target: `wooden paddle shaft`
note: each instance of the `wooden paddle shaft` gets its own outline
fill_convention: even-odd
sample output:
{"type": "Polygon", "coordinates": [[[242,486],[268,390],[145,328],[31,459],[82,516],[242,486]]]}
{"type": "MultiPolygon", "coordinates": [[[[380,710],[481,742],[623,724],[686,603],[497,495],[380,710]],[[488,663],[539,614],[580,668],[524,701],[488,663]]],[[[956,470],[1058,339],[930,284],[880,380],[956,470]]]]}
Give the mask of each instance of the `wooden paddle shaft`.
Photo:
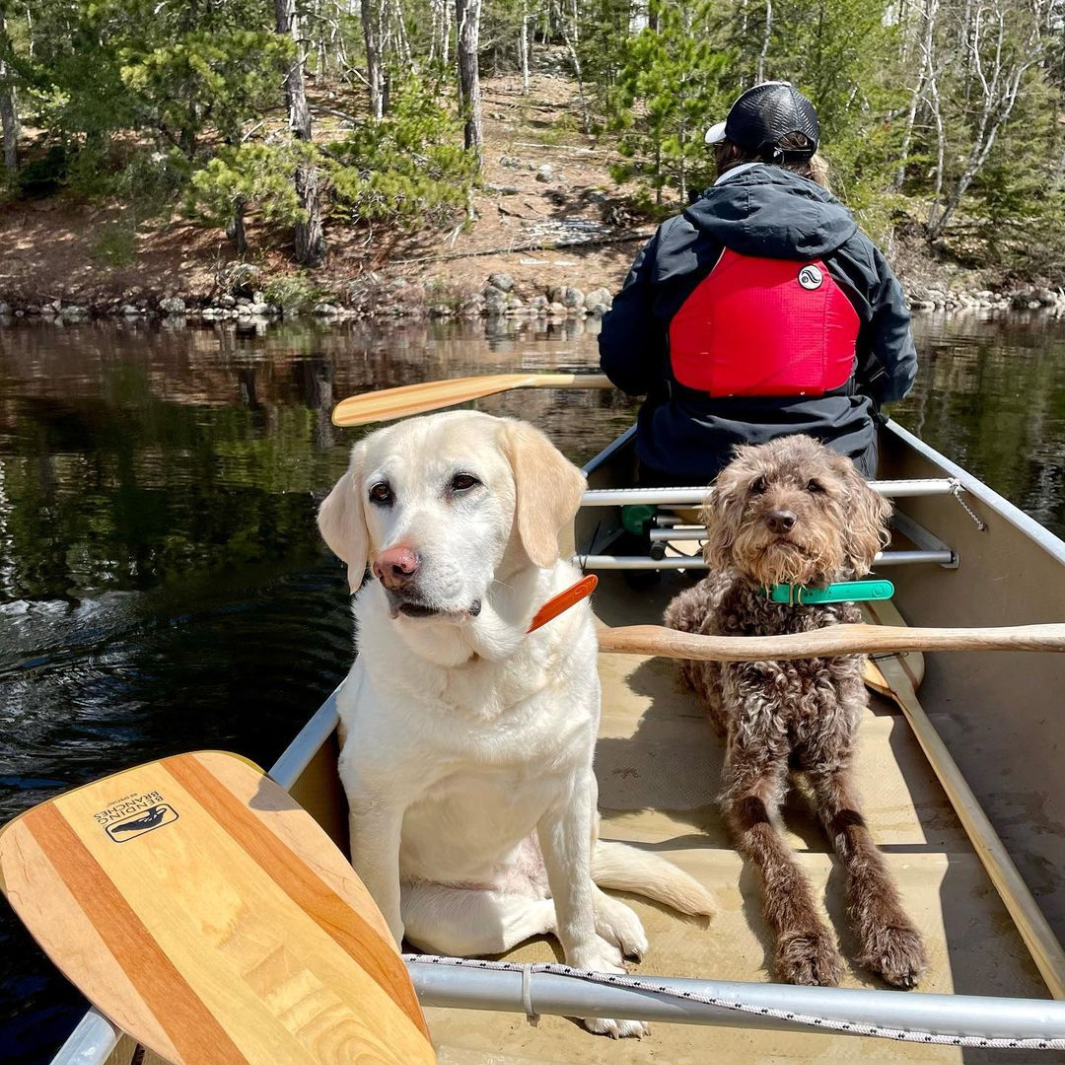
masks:
{"type": "Polygon", "coordinates": [[[1065,652],[1065,623],[995,628],[916,628],[862,624],[832,626],[800,634],[757,637],[742,637],[699,635],[653,625],[600,629],[599,650],[606,653],[639,654],[684,659],[733,662],[799,658],[862,653],[898,653],[910,651],[1042,651],[1065,652]]]}
{"type": "Polygon", "coordinates": [[[334,409],[331,419],[335,425],[347,427],[396,419],[425,413],[518,388],[607,388],[612,386],[606,375],[565,373],[519,373],[475,376],[450,380],[434,381],[363,393],[341,400],[334,409]]]}
{"type": "Polygon", "coordinates": [[[1007,850],[920,702],[908,675],[898,659],[888,657],[873,663],[889,686],[894,700],[900,707],[965,830],[976,852],[1030,952],[1054,999],[1065,999],[1065,953],[1007,850]]]}

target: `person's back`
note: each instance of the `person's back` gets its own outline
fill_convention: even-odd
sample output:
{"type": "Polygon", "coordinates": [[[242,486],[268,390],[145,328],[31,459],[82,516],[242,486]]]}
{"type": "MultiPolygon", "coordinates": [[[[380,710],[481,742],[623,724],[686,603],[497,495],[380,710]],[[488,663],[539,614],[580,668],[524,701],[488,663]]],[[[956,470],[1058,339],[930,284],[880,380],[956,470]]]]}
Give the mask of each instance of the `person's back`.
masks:
{"type": "Polygon", "coordinates": [[[879,251],[858,229],[849,212],[816,180],[810,162],[816,147],[816,117],[807,101],[787,83],[771,83],[746,92],[730,113],[729,122],[710,129],[723,176],[686,211],[664,223],[641,254],[604,322],[599,344],[603,371],[624,391],[648,397],[640,412],[637,445],[643,483],[707,483],[727,462],[735,444],[763,442],[793,433],[807,433],[854,459],[867,477],[875,474],[875,416],[881,404],[903,397],[913,383],[916,360],[902,291],[879,251]],[[785,132],[768,145],[738,146],[723,136],[724,130],[748,141],[773,132],[773,120],[785,132]]]}

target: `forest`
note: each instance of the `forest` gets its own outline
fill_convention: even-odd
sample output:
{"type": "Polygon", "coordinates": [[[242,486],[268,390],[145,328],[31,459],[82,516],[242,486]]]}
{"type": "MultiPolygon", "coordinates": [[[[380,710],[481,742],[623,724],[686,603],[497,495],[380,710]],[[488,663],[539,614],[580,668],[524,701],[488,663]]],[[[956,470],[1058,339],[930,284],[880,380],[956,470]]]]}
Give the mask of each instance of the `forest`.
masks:
{"type": "Polygon", "coordinates": [[[118,254],[148,219],[178,215],[219,231],[237,256],[247,253],[249,221],[285,236],[287,255],[307,268],[326,261],[334,233],[384,226],[423,233],[474,223],[471,193],[484,179],[483,81],[507,73],[524,87],[545,62],[572,84],[572,101],[553,118],[554,129],[592,136],[603,147],[603,182],[632,217],[650,222],[676,210],[713,180],[702,133],[744,88],[766,79],[791,79],[817,107],[833,190],[876,240],[919,246],[929,258],[999,266],[1003,277],[1065,283],[1065,0],[188,0],[0,0],[0,121],[3,137],[0,207],[44,197],[121,205],[123,222],[109,234],[118,254]]]}

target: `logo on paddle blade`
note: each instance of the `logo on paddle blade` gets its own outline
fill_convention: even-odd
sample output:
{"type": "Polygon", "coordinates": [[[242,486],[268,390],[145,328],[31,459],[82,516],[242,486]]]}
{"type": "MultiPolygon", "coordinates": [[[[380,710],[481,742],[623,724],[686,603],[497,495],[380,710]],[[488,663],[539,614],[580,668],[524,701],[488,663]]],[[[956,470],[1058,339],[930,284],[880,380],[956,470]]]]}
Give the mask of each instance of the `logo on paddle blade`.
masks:
{"type": "Polygon", "coordinates": [[[178,813],[167,803],[159,803],[143,812],[106,826],[105,831],[116,842],[124,842],[178,820],[178,813]]]}

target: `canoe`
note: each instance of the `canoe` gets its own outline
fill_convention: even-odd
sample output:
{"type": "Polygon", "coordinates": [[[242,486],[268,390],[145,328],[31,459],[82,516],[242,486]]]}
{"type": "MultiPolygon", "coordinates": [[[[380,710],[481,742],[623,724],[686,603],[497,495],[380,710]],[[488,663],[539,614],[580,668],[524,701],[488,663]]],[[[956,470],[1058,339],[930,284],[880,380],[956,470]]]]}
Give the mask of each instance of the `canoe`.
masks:
{"type": "MultiPolygon", "coordinates": [[[[411,963],[440,1061],[449,1065],[623,1062],[746,1062],[852,1060],[859,1052],[876,1060],[917,1062],[1065,1060],[1065,1052],[969,1047],[962,1035],[975,1032],[1013,1039],[1065,1035],[1065,972],[1059,940],[1065,935],[1065,778],[1060,769],[1065,733],[1065,656],[1045,654],[967,652],[926,656],[902,656],[890,665],[915,684],[942,762],[956,766],[957,780],[935,771],[907,716],[890,700],[875,696],[862,725],[858,766],[867,819],[929,948],[930,971],[917,992],[894,992],[855,965],[856,948],[844,921],[841,868],[801,795],[793,792],[784,813],[789,842],[823,903],[848,966],[840,989],[791,988],[771,982],[772,942],[762,920],[757,876],[734,851],[714,802],[724,752],[672,660],[620,654],[600,656],[604,709],[596,760],[603,837],[626,840],[666,855],[714,891],[721,911],[709,926],[633,898],[652,946],[633,974],[693,996],[686,1000],[642,992],[648,1016],[660,1018],[648,1039],[618,1043],[591,1036],[564,1016],[574,993],[603,1006],[617,989],[590,987],[520,967],[559,960],[555,941],[527,941],[506,958],[516,967],[504,972],[411,963]],[[535,1026],[523,1015],[523,980],[539,1018],[535,1026]],[[896,1039],[854,1041],[873,1026],[896,1039]],[[940,1036],[899,1038],[917,1029],[940,1036]]],[[[897,609],[911,626],[993,626],[1065,621],[1065,544],[975,478],[892,422],[882,430],[879,479],[897,506],[893,538],[876,569],[895,583],[897,609]]],[[[674,493],[659,503],[655,558],[621,560],[611,553],[623,503],[633,502],[631,430],[588,464],[589,493],[574,525],[574,544],[583,561],[601,577],[592,605],[601,621],[612,626],[658,622],[666,602],[697,573],[698,530],[691,528],[694,493],[674,493]],[[631,591],[619,570],[631,566],[661,568],[663,578],[647,590],[631,591]]],[[[346,850],[346,806],[337,776],[335,692],[308,722],[270,771],[346,850]]],[[[98,1013],[90,1011],[53,1061],[58,1065],[128,1065],[135,1048],[98,1013]]]]}

